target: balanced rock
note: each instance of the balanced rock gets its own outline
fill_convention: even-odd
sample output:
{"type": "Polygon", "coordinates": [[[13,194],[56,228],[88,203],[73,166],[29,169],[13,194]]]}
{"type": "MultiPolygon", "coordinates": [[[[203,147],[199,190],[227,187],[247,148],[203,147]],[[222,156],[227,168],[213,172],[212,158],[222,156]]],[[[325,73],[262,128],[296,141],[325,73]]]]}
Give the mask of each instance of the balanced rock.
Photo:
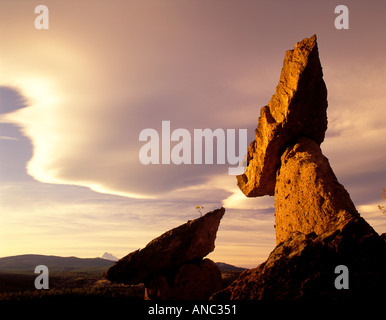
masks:
{"type": "Polygon", "coordinates": [[[238,177],[239,188],[248,196],[275,195],[275,222],[277,245],[266,261],[255,268],[242,273],[238,279],[227,288],[215,294],[211,299],[260,299],[264,300],[287,299],[333,299],[337,300],[358,299],[378,299],[383,292],[386,285],[386,243],[358,213],[347,191],[337,180],[326,157],[322,153],[320,145],[323,140],[327,122],[326,114],[327,98],[316,43],[316,35],[297,44],[294,50],[286,53],[279,84],[275,94],[267,107],[263,107],[256,132],[256,139],[250,146],[248,152],[249,163],[245,175],[238,177]],[[337,284],[336,268],[343,265],[348,273],[346,279],[348,290],[337,284]]]}
{"type": "Polygon", "coordinates": [[[313,141],[307,138],[300,138],[295,145],[287,148],[281,157],[281,165],[277,172],[275,195],[275,221],[276,236],[277,244],[285,240],[290,236],[292,232],[301,232],[306,234],[313,232],[318,235],[329,230],[334,231],[339,223],[343,221],[348,221],[353,217],[360,217],[348,193],[345,189],[337,180],[336,176],[331,168],[328,159],[323,155],[319,146],[313,141]]]}
{"type": "Polygon", "coordinates": [[[279,83],[268,105],[261,108],[258,126],[255,132],[255,140],[250,144],[247,154],[248,165],[244,174],[237,177],[238,186],[246,196],[251,197],[270,195],[274,195],[276,179],[276,171],[279,167],[281,154],[286,147],[300,137],[307,137],[320,145],[323,141],[327,125],[327,90],[323,78],[322,69],[319,58],[316,35],[297,43],[294,49],[286,52],[279,83]]]}
{"type": "MultiPolygon", "coordinates": [[[[200,273],[195,277],[201,277],[207,280],[210,275],[218,279],[213,270],[213,265],[206,258],[203,263],[201,259],[214,250],[216,235],[220,222],[225,212],[224,207],[207,213],[205,215],[166,232],[149,243],[145,248],[134,251],[121,259],[105,272],[105,276],[109,281],[127,284],[133,284],[144,283],[147,290],[148,298],[169,299],[173,299],[180,290],[189,292],[188,282],[180,279],[186,279],[186,275],[190,274],[188,270],[196,268],[200,273]]],[[[219,282],[213,281],[204,287],[197,293],[200,297],[204,296],[208,296],[218,289],[219,282]]],[[[220,275],[217,266],[213,263],[217,270],[217,275],[220,275]]],[[[188,297],[187,293],[184,297],[188,297]]]]}

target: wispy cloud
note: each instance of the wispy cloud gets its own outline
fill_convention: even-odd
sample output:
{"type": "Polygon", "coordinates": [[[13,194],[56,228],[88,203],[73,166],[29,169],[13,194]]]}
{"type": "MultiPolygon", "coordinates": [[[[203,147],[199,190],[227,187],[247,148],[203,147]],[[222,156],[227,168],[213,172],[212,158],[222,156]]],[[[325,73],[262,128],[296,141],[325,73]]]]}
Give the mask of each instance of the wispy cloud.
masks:
{"type": "Polygon", "coordinates": [[[264,257],[274,238],[273,221],[273,198],[248,199],[238,190],[235,178],[227,175],[227,166],[207,165],[142,165],[139,160],[139,150],[143,144],[138,138],[142,129],[151,128],[161,131],[161,121],[170,120],[172,129],[247,128],[249,142],[253,140],[260,107],[268,103],[278,81],[285,50],[291,49],[295,42],[316,32],[329,100],[329,129],[322,147],[340,181],[351,194],[356,204],[370,214],[381,232],[386,230],[382,221],[367,206],[375,204],[381,187],[386,185],[386,172],[383,165],[386,154],[385,126],[384,119],[386,100],[384,87],[386,71],[384,59],[386,47],[383,37],[385,3],[364,6],[360,1],[350,1],[350,13],[355,21],[348,31],[338,31],[333,28],[333,10],[325,2],[278,6],[270,1],[243,1],[239,3],[219,1],[172,1],[170,6],[158,1],[142,2],[118,0],[107,6],[105,1],[99,0],[92,3],[76,3],[76,11],[72,1],[50,3],[52,27],[43,33],[34,29],[30,10],[21,10],[20,3],[8,1],[0,12],[0,19],[7,28],[0,29],[0,35],[3,42],[0,67],[1,125],[0,139],[7,148],[7,161],[19,165],[9,166],[6,173],[7,196],[2,199],[2,213],[6,208],[4,241],[16,243],[22,231],[31,236],[48,250],[48,233],[57,235],[55,243],[64,253],[66,244],[73,247],[82,242],[97,255],[106,250],[122,256],[130,248],[141,247],[154,236],[183,222],[196,213],[194,206],[203,205],[208,211],[223,205],[228,209],[221,226],[216,251],[227,257],[240,255],[239,260],[252,264],[252,255],[264,257]],[[15,145],[25,148],[26,143],[10,129],[9,123],[16,125],[32,144],[32,152],[21,153],[15,145]],[[98,236],[105,244],[130,243],[125,250],[123,244],[117,253],[104,247],[99,253],[98,236]],[[25,169],[34,180],[32,185],[18,184],[25,169]],[[96,197],[89,189],[99,192],[96,197]]]}
{"type": "Polygon", "coordinates": [[[18,138],[6,136],[0,136],[0,140],[5,140],[16,141],[20,140],[18,138]]]}

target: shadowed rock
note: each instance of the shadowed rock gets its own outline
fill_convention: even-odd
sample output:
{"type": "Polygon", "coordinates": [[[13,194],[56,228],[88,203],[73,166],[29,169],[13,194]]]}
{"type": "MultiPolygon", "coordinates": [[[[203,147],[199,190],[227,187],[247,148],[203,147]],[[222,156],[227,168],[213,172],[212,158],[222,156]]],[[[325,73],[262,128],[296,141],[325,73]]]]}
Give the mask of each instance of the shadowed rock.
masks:
{"type": "Polygon", "coordinates": [[[222,289],[222,280],[220,271],[215,263],[209,259],[204,259],[183,264],[170,276],[162,274],[152,277],[150,281],[145,284],[145,300],[207,300],[213,293],[222,289]]]}
{"type": "Polygon", "coordinates": [[[224,290],[217,293],[211,298],[215,300],[288,300],[327,301],[336,300],[343,301],[356,300],[360,301],[377,300],[384,298],[384,286],[386,282],[386,242],[361,218],[352,218],[349,222],[345,221],[337,226],[335,231],[324,232],[318,236],[314,233],[305,234],[300,232],[295,232],[273,250],[266,261],[255,268],[242,273],[237,280],[224,290]],[[335,272],[335,268],[339,265],[345,265],[348,269],[348,289],[342,289],[338,290],[335,286],[335,281],[338,276],[335,272]]]}
{"type": "Polygon", "coordinates": [[[179,296],[186,298],[204,297],[208,298],[214,291],[219,289],[219,271],[216,265],[208,259],[201,259],[214,250],[216,235],[221,220],[226,210],[222,208],[210,212],[199,218],[188,222],[163,234],[150,242],[145,248],[134,251],[121,259],[105,272],[105,276],[109,281],[127,284],[145,283],[148,298],[165,299],[175,299],[179,296]],[[189,295],[191,282],[186,281],[187,274],[193,269],[201,273],[195,276],[201,278],[201,289],[193,295],[189,295]],[[185,296],[178,295],[179,291],[186,291],[185,296]],[[208,278],[215,280],[208,282],[208,278]]]}
{"type": "Polygon", "coordinates": [[[188,222],[178,227],[168,231],[153,240],[143,249],[136,250],[121,259],[108,270],[105,275],[108,280],[127,284],[136,284],[144,282],[149,275],[168,269],[174,268],[186,262],[196,259],[204,257],[214,250],[216,235],[220,221],[225,212],[225,208],[222,208],[208,213],[197,219],[188,222]]]}

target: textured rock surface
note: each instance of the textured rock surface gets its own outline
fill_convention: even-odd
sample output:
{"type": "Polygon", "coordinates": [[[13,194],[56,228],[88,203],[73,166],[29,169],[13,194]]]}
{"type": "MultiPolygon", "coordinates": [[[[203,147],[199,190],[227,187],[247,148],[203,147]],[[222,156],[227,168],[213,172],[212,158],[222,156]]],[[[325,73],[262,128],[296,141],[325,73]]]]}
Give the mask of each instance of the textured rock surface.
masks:
{"type": "Polygon", "coordinates": [[[145,248],[133,252],[122,258],[106,271],[105,276],[109,281],[130,284],[136,284],[146,282],[148,277],[163,271],[175,268],[186,262],[204,257],[209,253],[214,250],[216,235],[221,220],[226,210],[222,208],[210,212],[199,218],[188,222],[163,234],[149,243],[145,248]]]}
{"type": "Polygon", "coordinates": [[[329,300],[378,300],[383,298],[386,281],[386,242],[361,218],[352,218],[349,222],[345,222],[337,226],[334,232],[328,231],[317,236],[313,233],[306,234],[295,232],[273,250],[267,260],[256,268],[243,272],[238,279],[225,289],[215,294],[211,299],[216,300],[255,300],[310,300],[314,301],[329,300]],[[344,265],[348,267],[349,273],[349,290],[337,290],[334,283],[337,276],[334,269],[339,265],[344,265]]]}
{"type": "Polygon", "coordinates": [[[275,216],[277,245],[266,261],[256,268],[243,272],[238,279],[227,288],[211,297],[216,300],[239,299],[284,300],[309,299],[343,300],[354,299],[378,299],[384,297],[384,289],[386,285],[386,242],[368,224],[358,213],[348,193],[335,177],[327,158],[323,156],[320,145],[323,140],[327,124],[326,113],[327,103],[326,92],[317,50],[316,37],[312,37],[297,44],[294,50],[286,53],[279,85],[268,106],[262,108],[255,139],[248,149],[248,166],[245,174],[238,177],[238,185],[246,196],[275,195],[275,216]],[[335,286],[336,275],[335,268],[339,265],[346,265],[349,271],[349,290],[337,290],[335,286]]]}
{"type": "Polygon", "coordinates": [[[260,116],[255,134],[256,138],[249,146],[247,155],[248,165],[244,174],[237,177],[238,185],[244,194],[249,197],[269,195],[274,195],[276,176],[276,171],[279,165],[281,154],[286,147],[300,137],[307,137],[320,145],[324,139],[324,135],[327,128],[327,118],[326,114],[327,102],[327,90],[325,85],[317,47],[316,35],[297,43],[294,49],[286,52],[279,83],[268,105],[261,108],[260,116]]]}
{"type": "Polygon", "coordinates": [[[360,217],[348,193],[345,189],[337,180],[335,175],[330,167],[328,159],[323,155],[319,146],[314,142],[307,138],[301,138],[293,147],[289,147],[284,153],[281,158],[281,165],[277,173],[275,193],[275,208],[276,238],[278,243],[287,239],[295,231],[306,233],[314,232],[318,235],[330,229],[335,230],[337,224],[352,217],[360,217]]]}
{"type": "Polygon", "coordinates": [[[203,259],[205,260],[194,261],[184,264],[178,268],[178,270],[168,275],[159,275],[155,276],[147,283],[145,283],[145,300],[207,300],[213,293],[222,289],[222,281],[221,274],[216,264],[211,259],[203,259]]]}

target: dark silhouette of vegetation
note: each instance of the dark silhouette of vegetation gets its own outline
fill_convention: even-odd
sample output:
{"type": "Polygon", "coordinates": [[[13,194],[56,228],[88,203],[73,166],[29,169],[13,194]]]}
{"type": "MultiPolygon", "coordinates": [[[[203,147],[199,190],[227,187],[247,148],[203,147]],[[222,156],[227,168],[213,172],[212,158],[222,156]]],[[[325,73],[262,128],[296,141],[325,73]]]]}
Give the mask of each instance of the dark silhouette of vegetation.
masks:
{"type": "Polygon", "coordinates": [[[109,299],[124,298],[132,300],[143,300],[144,290],[141,286],[124,286],[120,287],[96,287],[74,288],[69,288],[42,290],[37,290],[17,291],[0,293],[0,300],[21,300],[42,299],[47,300],[73,298],[98,298],[109,299]]]}
{"type": "MultiPolygon", "coordinates": [[[[21,300],[26,301],[57,302],[78,300],[83,303],[88,301],[92,302],[106,300],[114,302],[115,301],[134,301],[134,303],[144,299],[144,293],[145,289],[143,284],[137,285],[125,285],[112,283],[103,277],[103,273],[106,269],[98,265],[105,263],[102,261],[94,261],[83,259],[69,258],[59,259],[59,257],[49,257],[33,255],[25,255],[13,257],[0,258],[0,301],[14,301],[21,300]],[[49,290],[37,290],[33,284],[37,275],[33,273],[33,264],[42,261],[43,258],[50,262],[49,285],[49,290]]],[[[240,268],[224,263],[217,263],[221,272],[223,281],[223,287],[227,286],[237,278],[244,268],[240,268]]],[[[198,209],[203,209],[200,205],[198,209]]],[[[110,260],[109,265],[113,264],[110,260]]]]}
{"type": "Polygon", "coordinates": [[[82,299],[115,299],[123,298],[131,300],[143,300],[144,294],[144,289],[143,285],[129,286],[117,284],[113,284],[104,279],[101,273],[91,272],[69,272],[65,273],[50,275],[50,289],[46,290],[37,290],[34,286],[34,282],[36,275],[16,274],[0,274],[0,300],[34,300],[38,299],[43,300],[61,300],[71,298],[82,299]]]}
{"type": "Polygon", "coordinates": [[[204,207],[200,205],[198,205],[195,207],[198,212],[200,213],[200,218],[202,215],[202,211],[200,211],[204,209],[204,207]]]}
{"type": "MultiPolygon", "coordinates": [[[[383,199],[386,199],[386,189],[384,188],[382,188],[382,193],[379,194],[381,195],[383,199]]],[[[384,206],[379,205],[378,207],[380,211],[381,210],[385,215],[386,213],[386,207],[384,206]]]]}

